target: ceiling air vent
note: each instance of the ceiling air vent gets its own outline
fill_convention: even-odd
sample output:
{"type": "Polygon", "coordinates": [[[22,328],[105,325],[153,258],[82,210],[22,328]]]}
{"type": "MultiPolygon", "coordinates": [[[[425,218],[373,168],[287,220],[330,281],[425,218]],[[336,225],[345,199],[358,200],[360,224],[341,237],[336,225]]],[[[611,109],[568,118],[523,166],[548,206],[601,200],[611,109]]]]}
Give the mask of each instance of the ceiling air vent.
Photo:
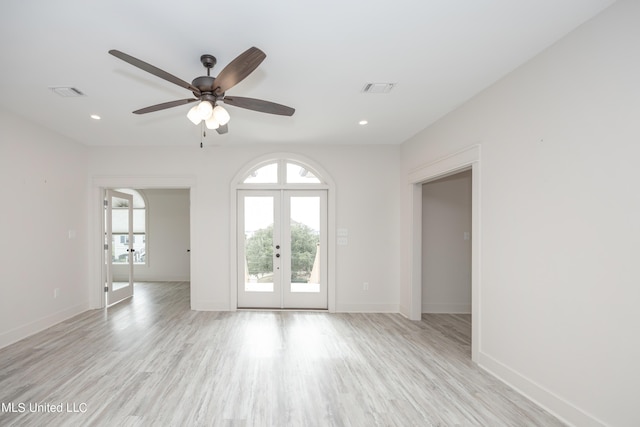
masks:
{"type": "Polygon", "coordinates": [[[368,83],[363,87],[362,92],[367,93],[387,93],[391,91],[397,83],[368,83]]]}
{"type": "Polygon", "coordinates": [[[49,89],[60,96],[65,97],[77,97],[86,96],[83,92],[76,88],[72,87],[50,87],[49,89]]]}

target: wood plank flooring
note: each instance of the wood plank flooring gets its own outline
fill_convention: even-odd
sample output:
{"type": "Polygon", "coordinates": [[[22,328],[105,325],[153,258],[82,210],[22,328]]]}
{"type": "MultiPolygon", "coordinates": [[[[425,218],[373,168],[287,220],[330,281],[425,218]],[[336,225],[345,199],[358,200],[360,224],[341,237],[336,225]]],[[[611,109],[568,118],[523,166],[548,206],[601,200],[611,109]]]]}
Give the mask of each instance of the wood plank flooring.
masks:
{"type": "Polygon", "coordinates": [[[107,309],[87,312],[0,350],[0,426],[391,426],[558,426],[562,423],[470,362],[470,316],[461,315],[424,315],[421,322],[412,322],[397,314],[333,314],[313,312],[269,312],[265,311],[199,312],[189,310],[189,283],[136,283],[135,297],[107,309]]]}

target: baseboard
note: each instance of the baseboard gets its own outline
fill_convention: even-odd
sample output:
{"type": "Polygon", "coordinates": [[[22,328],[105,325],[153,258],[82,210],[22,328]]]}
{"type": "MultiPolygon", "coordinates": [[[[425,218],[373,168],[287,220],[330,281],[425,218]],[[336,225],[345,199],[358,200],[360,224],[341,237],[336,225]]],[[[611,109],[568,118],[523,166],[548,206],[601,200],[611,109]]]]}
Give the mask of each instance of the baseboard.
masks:
{"type": "Polygon", "coordinates": [[[435,303],[422,303],[422,313],[429,313],[433,314],[438,313],[461,314],[471,314],[472,310],[470,304],[457,304],[435,303]]]}
{"type": "Polygon", "coordinates": [[[194,300],[192,297],[191,304],[191,309],[197,311],[230,311],[229,303],[228,301],[210,300],[194,300]]]}
{"type": "Polygon", "coordinates": [[[335,312],[354,313],[400,313],[400,304],[345,304],[337,303],[335,312]]]}
{"type": "MultiPolygon", "coordinates": [[[[169,282],[190,282],[190,279],[188,277],[180,276],[176,276],[146,277],[143,275],[136,275],[134,278],[134,282],[156,282],[160,283],[169,282]]],[[[113,280],[114,281],[128,282],[129,278],[124,276],[122,277],[114,277],[113,280]]]]}
{"type": "Polygon", "coordinates": [[[485,370],[543,408],[561,420],[569,425],[584,427],[601,427],[606,426],[606,424],[547,389],[484,353],[480,352],[478,359],[478,365],[485,370]]]}
{"type": "MultiPolygon", "coordinates": [[[[335,312],[352,313],[400,313],[400,306],[396,304],[337,304],[335,312]]],[[[192,300],[190,309],[198,311],[231,311],[228,301],[210,300],[192,300]]]]}
{"type": "Polygon", "coordinates": [[[0,348],[8,346],[21,340],[51,327],[70,318],[82,313],[90,309],[89,301],[60,311],[48,316],[36,320],[8,331],[0,333],[0,348]]]}

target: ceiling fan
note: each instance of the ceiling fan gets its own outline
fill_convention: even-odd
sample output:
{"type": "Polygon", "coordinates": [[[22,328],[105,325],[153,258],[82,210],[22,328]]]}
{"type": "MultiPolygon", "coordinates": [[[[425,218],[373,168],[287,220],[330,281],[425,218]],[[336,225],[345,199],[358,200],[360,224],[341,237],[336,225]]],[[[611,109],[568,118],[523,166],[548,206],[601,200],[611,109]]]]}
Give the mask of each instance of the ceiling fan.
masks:
{"type": "Polygon", "coordinates": [[[109,50],[110,54],[126,62],[165,80],[180,86],[191,91],[195,97],[161,103],[133,111],[134,114],[144,114],[200,101],[196,106],[192,107],[187,116],[196,125],[204,121],[208,129],[215,129],[220,135],[228,132],[227,124],[230,118],[228,112],[218,104],[223,103],[237,107],[265,113],[287,116],[291,116],[296,112],[293,108],[264,100],[244,97],[226,96],[226,91],[240,82],[255,70],[266,57],[266,53],[255,47],[251,47],[238,56],[219,72],[217,77],[210,76],[210,71],[216,64],[216,58],[209,54],[202,55],[200,61],[207,70],[207,75],[198,77],[189,83],[165,71],[118,50],[109,50]]]}

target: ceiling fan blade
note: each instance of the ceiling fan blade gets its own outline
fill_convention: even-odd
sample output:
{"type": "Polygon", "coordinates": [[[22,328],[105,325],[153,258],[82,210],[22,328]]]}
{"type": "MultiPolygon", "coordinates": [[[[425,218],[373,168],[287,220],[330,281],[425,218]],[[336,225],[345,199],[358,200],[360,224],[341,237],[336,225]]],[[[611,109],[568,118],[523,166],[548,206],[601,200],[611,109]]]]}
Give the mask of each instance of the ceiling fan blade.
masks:
{"type": "Polygon", "coordinates": [[[275,103],[259,99],[232,96],[234,97],[225,97],[221,100],[227,104],[237,107],[265,113],[288,116],[292,116],[296,110],[290,107],[275,103]]]}
{"type": "Polygon", "coordinates": [[[220,95],[241,81],[254,71],[266,57],[266,53],[255,47],[251,47],[237,57],[225,67],[219,73],[215,80],[214,86],[217,86],[216,94],[220,95]]]}
{"type": "Polygon", "coordinates": [[[200,94],[200,90],[191,84],[156,67],[129,55],[117,50],[109,50],[110,54],[141,69],[165,80],[187,89],[199,95],[200,94]]]}
{"type": "Polygon", "coordinates": [[[226,125],[220,125],[216,130],[218,134],[224,134],[228,133],[228,124],[224,124],[226,125]]]}
{"type": "Polygon", "coordinates": [[[134,111],[132,112],[135,114],[143,114],[157,111],[174,107],[187,104],[199,100],[195,98],[191,98],[189,99],[185,99],[167,102],[151,106],[134,111]]]}

